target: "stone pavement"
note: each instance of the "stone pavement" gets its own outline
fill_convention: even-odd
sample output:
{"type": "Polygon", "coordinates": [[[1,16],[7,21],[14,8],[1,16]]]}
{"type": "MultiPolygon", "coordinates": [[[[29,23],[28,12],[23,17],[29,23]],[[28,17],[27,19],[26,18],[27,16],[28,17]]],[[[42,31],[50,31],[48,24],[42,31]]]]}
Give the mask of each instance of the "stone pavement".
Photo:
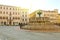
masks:
{"type": "Polygon", "coordinates": [[[0,26],[0,40],[60,40],[60,33],[45,33],[37,32],[39,33],[35,32],[31,32],[26,30],[19,29],[19,26],[0,26]]]}

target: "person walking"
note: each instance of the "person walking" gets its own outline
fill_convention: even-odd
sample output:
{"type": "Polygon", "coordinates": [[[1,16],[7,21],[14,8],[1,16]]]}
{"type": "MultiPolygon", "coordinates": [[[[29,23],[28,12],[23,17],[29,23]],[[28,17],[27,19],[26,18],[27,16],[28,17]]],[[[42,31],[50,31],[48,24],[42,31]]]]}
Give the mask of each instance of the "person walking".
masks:
{"type": "Polygon", "coordinates": [[[22,28],[22,23],[19,23],[20,29],[22,28]]]}

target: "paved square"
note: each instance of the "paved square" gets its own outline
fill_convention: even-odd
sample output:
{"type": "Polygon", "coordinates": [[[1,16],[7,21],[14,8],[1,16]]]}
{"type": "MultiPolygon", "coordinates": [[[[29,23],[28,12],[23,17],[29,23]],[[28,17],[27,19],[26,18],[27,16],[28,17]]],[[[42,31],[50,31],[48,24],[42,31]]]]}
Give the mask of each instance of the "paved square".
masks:
{"type": "Polygon", "coordinates": [[[40,33],[26,31],[18,28],[20,27],[18,26],[0,26],[0,40],[60,40],[60,33],[44,33],[38,32],[40,33]]]}

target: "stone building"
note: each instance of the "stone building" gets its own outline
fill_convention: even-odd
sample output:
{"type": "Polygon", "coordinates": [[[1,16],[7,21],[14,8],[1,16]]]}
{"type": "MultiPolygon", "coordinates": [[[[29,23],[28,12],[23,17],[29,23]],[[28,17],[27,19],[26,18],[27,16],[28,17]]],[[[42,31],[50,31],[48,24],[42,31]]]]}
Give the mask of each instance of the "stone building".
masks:
{"type": "MultiPolygon", "coordinates": [[[[38,12],[42,12],[41,13],[40,17],[44,17],[46,18],[47,17],[48,18],[50,22],[57,23],[58,19],[57,20],[58,16],[58,11],[59,10],[55,9],[51,11],[49,10],[37,10],[33,12],[29,15],[29,19],[39,17],[38,12]]],[[[43,19],[44,18],[42,18],[42,19],[43,19]]],[[[36,18],[36,20],[37,20],[37,19],[36,18]]]]}
{"type": "Polygon", "coordinates": [[[29,19],[28,18],[28,9],[23,8],[14,6],[2,5],[0,5],[0,25],[18,25],[20,23],[27,23],[29,19]],[[22,20],[22,16],[24,16],[23,18],[22,20]]]}

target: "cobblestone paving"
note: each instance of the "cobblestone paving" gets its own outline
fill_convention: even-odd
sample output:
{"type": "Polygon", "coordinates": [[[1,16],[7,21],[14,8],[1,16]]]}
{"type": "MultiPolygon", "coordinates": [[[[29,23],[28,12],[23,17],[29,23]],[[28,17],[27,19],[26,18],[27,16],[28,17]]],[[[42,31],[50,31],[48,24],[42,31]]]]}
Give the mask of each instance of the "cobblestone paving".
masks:
{"type": "Polygon", "coordinates": [[[40,33],[26,31],[26,30],[19,29],[19,26],[0,26],[0,40],[60,40],[60,33],[42,33],[38,32],[40,33]]]}

